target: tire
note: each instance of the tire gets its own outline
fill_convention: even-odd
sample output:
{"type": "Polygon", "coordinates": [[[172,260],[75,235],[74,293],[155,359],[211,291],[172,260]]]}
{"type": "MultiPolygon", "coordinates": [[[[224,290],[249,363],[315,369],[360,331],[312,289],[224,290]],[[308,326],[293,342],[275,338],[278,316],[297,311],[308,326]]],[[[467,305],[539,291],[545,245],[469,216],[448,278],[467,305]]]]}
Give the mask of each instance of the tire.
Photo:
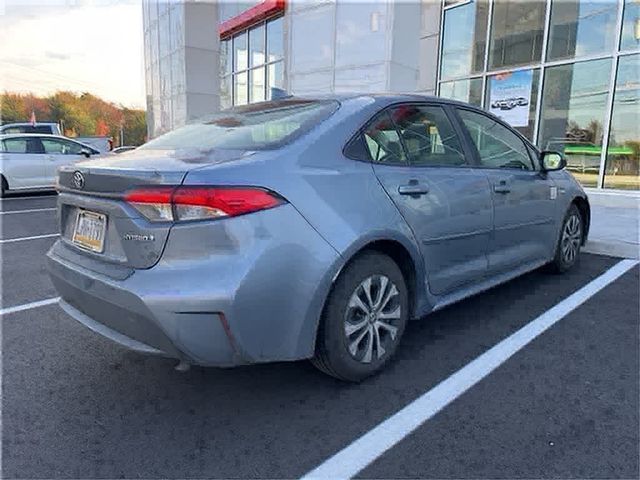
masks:
{"type": "Polygon", "coordinates": [[[6,197],[5,196],[7,189],[8,191],[8,186],[5,178],[3,177],[5,176],[0,175],[0,198],[6,197]]]}
{"type": "Polygon", "coordinates": [[[408,318],[409,300],[406,282],[398,265],[389,257],[378,252],[368,251],[355,258],[341,273],[327,299],[320,322],[316,344],[316,354],[311,363],[325,373],[345,381],[358,382],[380,371],[394,355],[402,338],[408,318]]]}
{"type": "Polygon", "coordinates": [[[560,233],[557,244],[554,258],[549,265],[551,271],[557,273],[563,273],[569,270],[577,263],[584,234],[584,223],[581,215],[575,204],[572,204],[564,217],[560,233]]]}

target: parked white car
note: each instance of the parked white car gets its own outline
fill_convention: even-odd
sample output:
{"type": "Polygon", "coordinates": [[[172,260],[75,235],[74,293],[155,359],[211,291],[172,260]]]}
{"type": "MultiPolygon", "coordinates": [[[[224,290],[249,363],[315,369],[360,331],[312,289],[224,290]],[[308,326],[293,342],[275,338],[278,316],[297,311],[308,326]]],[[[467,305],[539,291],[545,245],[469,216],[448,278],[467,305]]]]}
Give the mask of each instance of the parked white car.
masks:
{"type": "Polygon", "coordinates": [[[97,149],[82,143],[58,135],[22,134],[11,134],[9,135],[0,135],[0,195],[4,196],[7,191],[50,189],[55,186],[58,167],[73,164],[89,157],[100,153],[97,149]]]}

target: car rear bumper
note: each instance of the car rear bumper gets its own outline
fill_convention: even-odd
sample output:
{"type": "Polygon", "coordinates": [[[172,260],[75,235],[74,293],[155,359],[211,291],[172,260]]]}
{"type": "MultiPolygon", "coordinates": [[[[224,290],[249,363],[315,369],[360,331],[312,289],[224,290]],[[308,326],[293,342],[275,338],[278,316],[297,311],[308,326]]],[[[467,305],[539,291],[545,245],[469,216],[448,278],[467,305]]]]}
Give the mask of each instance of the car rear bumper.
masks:
{"type": "Polygon", "coordinates": [[[313,355],[317,322],[333,276],[339,267],[339,256],[299,214],[292,206],[286,205],[259,213],[222,221],[173,227],[161,260],[153,268],[135,271],[126,278],[113,278],[85,268],[69,260],[72,256],[60,255],[60,248],[72,248],[62,244],[53,247],[48,255],[48,267],[53,282],[61,297],[61,306],[72,317],[92,330],[132,350],[180,359],[199,365],[230,366],[251,363],[307,358],[313,355]]]}

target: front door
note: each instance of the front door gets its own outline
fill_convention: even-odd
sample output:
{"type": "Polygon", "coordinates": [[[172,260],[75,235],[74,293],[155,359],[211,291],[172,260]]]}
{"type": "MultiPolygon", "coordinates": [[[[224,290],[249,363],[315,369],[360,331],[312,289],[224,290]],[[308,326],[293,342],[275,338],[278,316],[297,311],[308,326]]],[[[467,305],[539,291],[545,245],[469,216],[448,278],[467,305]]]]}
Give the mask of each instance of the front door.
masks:
{"type": "Polygon", "coordinates": [[[365,137],[377,177],[411,228],[420,247],[425,263],[428,287],[432,294],[443,295],[463,285],[479,281],[486,274],[488,262],[486,255],[492,224],[492,210],[491,195],[486,177],[482,172],[470,167],[469,159],[444,109],[436,105],[413,104],[397,106],[379,115],[365,132],[365,137]]]}
{"type": "Polygon", "coordinates": [[[458,109],[458,113],[478,152],[479,162],[491,185],[494,208],[494,230],[488,254],[490,274],[498,274],[521,265],[548,260],[554,247],[556,238],[554,224],[557,190],[553,181],[541,172],[522,139],[510,129],[490,117],[478,112],[465,109],[458,109]]]}

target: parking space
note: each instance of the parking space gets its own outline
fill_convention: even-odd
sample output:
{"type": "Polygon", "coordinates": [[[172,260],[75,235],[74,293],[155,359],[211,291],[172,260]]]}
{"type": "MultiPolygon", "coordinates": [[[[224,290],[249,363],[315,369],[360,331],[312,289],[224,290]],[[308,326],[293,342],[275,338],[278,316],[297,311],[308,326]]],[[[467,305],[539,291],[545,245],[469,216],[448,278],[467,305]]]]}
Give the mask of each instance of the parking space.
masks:
{"type": "MultiPolygon", "coordinates": [[[[90,332],[52,304],[2,316],[3,414],[3,471],[6,478],[292,478],[304,475],[493,347],[619,263],[619,259],[585,254],[576,269],[562,277],[537,271],[410,324],[397,360],[382,374],[359,385],[343,384],[319,373],[306,362],[225,369],[192,368],[187,374],[173,371],[174,361],[136,355],[90,332]]],[[[638,478],[638,369],[638,270],[636,266],[593,296],[361,471],[360,478],[430,478],[599,477],[638,478]]],[[[2,309],[56,296],[44,270],[44,255],[55,237],[1,244],[3,289],[2,309]]],[[[2,215],[3,239],[55,233],[55,211],[43,211],[2,215]]],[[[44,208],[56,198],[2,201],[2,211],[44,208]]]]}

